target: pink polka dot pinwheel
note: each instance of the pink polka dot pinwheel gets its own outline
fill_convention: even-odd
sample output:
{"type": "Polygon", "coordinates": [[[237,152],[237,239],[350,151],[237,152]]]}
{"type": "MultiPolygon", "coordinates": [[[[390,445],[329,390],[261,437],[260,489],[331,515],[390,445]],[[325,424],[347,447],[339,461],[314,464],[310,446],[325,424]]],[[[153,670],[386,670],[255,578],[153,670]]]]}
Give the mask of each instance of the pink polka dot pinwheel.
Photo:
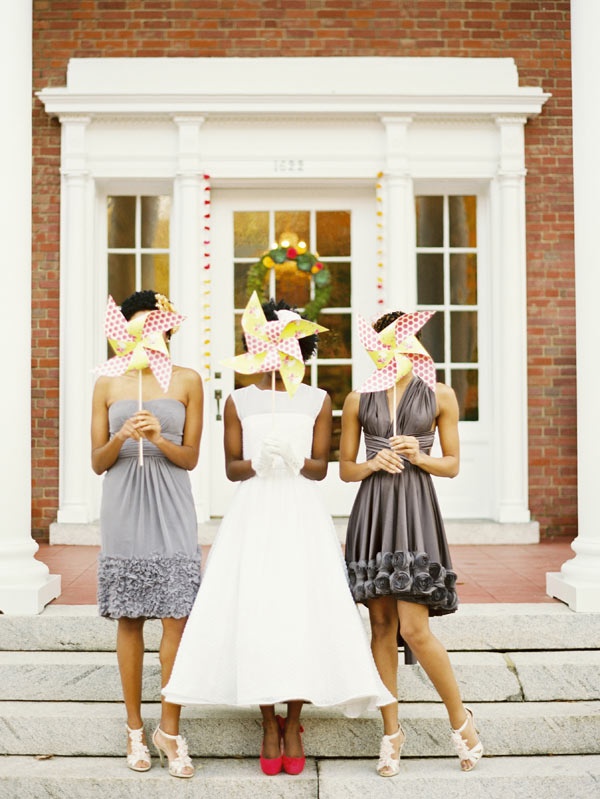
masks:
{"type": "Polygon", "coordinates": [[[241,322],[245,337],[248,352],[225,360],[221,363],[242,374],[252,374],[279,371],[286,390],[290,396],[294,395],[304,376],[305,367],[298,339],[320,332],[324,332],[328,329],[308,320],[303,319],[295,312],[284,310],[277,311],[278,320],[274,321],[267,321],[257,294],[253,292],[242,316],[241,322]]]}
{"type": "Polygon", "coordinates": [[[401,316],[379,333],[362,316],[358,315],[358,331],[361,342],[378,369],[356,390],[360,393],[366,393],[385,390],[394,386],[398,380],[412,370],[416,376],[423,380],[431,390],[435,392],[436,382],[436,372],[433,360],[414,334],[434,315],[435,311],[418,311],[401,316]]]}
{"type": "Polygon", "coordinates": [[[160,310],[153,310],[127,322],[111,295],[109,295],[105,320],[105,335],[117,355],[96,368],[96,374],[116,377],[132,370],[142,370],[149,367],[163,390],[168,391],[172,370],[172,364],[163,334],[167,331],[179,326],[186,317],[179,314],[160,310]]]}

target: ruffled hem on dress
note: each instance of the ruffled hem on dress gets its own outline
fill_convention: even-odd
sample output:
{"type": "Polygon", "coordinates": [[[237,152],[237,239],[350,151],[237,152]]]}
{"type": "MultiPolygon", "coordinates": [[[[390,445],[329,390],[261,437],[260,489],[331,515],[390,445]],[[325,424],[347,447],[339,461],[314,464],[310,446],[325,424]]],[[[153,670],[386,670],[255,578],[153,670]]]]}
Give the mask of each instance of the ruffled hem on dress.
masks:
{"type": "Polygon", "coordinates": [[[100,615],[109,618],[183,618],[189,615],[201,582],[200,566],[201,556],[199,552],[194,556],[179,554],[169,557],[157,554],[142,558],[122,558],[100,554],[98,564],[98,606],[100,615]]]}
{"type": "Polygon", "coordinates": [[[455,588],[457,576],[454,571],[444,568],[440,563],[431,562],[426,552],[397,551],[393,552],[378,553],[375,559],[348,562],[348,574],[350,586],[355,602],[366,604],[368,600],[384,596],[393,596],[397,599],[427,605],[431,615],[440,615],[454,612],[458,605],[458,598],[455,588]]]}

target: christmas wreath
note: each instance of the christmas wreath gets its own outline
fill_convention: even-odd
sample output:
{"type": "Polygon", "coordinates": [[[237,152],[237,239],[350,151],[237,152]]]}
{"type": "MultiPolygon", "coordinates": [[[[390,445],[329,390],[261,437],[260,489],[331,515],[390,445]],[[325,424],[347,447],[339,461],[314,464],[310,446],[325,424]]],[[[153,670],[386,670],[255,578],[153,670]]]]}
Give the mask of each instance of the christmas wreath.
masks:
{"type": "Polygon", "coordinates": [[[278,246],[263,255],[259,261],[251,266],[247,275],[247,288],[248,296],[251,296],[253,291],[257,292],[258,296],[268,300],[268,290],[265,279],[269,270],[279,264],[294,261],[298,270],[307,274],[314,286],[313,297],[305,306],[303,316],[312,321],[316,321],[319,313],[328,303],[331,292],[331,274],[328,268],[319,260],[318,256],[307,251],[302,247],[288,247],[278,246]]]}

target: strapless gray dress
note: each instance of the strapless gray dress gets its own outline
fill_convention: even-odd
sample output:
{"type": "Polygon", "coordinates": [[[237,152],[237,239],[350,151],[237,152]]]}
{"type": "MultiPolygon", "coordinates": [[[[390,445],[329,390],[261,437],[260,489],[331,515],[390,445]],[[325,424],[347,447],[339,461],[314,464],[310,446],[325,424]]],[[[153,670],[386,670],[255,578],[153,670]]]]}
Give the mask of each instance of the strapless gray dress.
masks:
{"type": "MultiPolygon", "coordinates": [[[[457,610],[456,575],[453,570],[440,509],[431,476],[405,459],[403,472],[398,475],[379,470],[363,480],[356,497],[348,524],[345,554],[351,588],[355,601],[364,603],[380,596],[392,595],[398,599],[427,605],[430,615],[448,614],[457,610]]],[[[397,434],[417,437],[422,450],[429,454],[434,438],[433,428],[436,409],[435,395],[422,380],[414,376],[400,400],[397,410],[397,434]]],[[[359,419],[363,430],[368,458],[373,457],[378,450],[389,446],[388,440],[393,432],[385,391],[360,394],[359,419]]]]}
{"type": "MultiPolygon", "coordinates": [[[[156,446],[147,441],[143,441],[143,466],[138,465],[138,442],[128,439],[123,445],[117,460],[104,476],[100,519],[101,549],[98,565],[98,605],[100,615],[112,618],[182,618],[188,616],[200,584],[200,555],[196,515],[188,472],[169,461],[156,446]]],[[[164,437],[179,445],[182,440],[186,409],[181,402],[167,397],[142,403],[159,419],[164,437]]],[[[114,435],[137,409],[137,400],[119,400],[109,407],[110,435],[114,435]]]]}

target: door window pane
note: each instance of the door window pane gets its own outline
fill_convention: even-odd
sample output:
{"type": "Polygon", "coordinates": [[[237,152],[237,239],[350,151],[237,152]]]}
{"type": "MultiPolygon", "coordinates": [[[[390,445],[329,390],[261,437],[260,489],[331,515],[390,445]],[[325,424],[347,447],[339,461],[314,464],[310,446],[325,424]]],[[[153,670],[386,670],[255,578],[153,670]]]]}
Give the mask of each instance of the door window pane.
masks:
{"type": "Polygon", "coordinates": [[[450,302],[454,305],[473,305],[477,304],[477,255],[474,253],[459,253],[450,255],[450,302]]]}
{"type": "Polygon", "coordinates": [[[316,249],[321,257],[342,256],[348,257],[350,253],[350,213],[345,211],[318,211],[316,215],[317,243],[316,249]]]}
{"type": "Polygon", "coordinates": [[[417,258],[417,278],[419,303],[429,305],[439,305],[444,303],[444,281],[443,254],[418,253],[417,258]]]}
{"type": "Polygon", "coordinates": [[[450,312],[451,330],[451,358],[452,362],[477,363],[477,314],[474,312],[450,312]]]}
{"type": "Polygon", "coordinates": [[[310,213],[307,211],[277,211],[275,214],[275,236],[274,240],[282,247],[297,247],[302,241],[310,252],[311,249],[310,222],[310,213]]]}
{"type": "Polygon", "coordinates": [[[254,211],[248,212],[239,211],[234,214],[234,257],[239,258],[250,257],[256,259],[269,247],[269,211],[259,212],[254,211]]]}
{"type": "Polygon", "coordinates": [[[434,359],[439,380],[453,386],[458,398],[460,420],[475,421],[479,420],[478,301],[477,202],[477,197],[473,195],[416,196],[417,282],[417,300],[419,307],[435,310],[435,314],[422,330],[422,342],[434,359]]]}
{"type": "Polygon", "coordinates": [[[143,287],[150,287],[157,292],[168,296],[169,292],[169,254],[142,254],[141,258],[142,272],[141,282],[143,287]]]}
{"type": "Polygon", "coordinates": [[[478,376],[478,370],[460,369],[456,369],[452,371],[452,387],[456,393],[460,410],[460,419],[466,421],[477,421],[479,417],[478,376]]]}
{"type": "Polygon", "coordinates": [[[136,201],[136,197],[132,196],[112,196],[107,198],[107,226],[108,240],[107,244],[108,248],[131,248],[135,247],[136,201]]]}
{"type": "Polygon", "coordinates": [[[416,218],[417,226],[416,237],[417,247],[441,247],[443,244],[443,209],[444,205],[442,196],[420,196],[416,198],[416,218]]]}
{"type": "Polygon", "coordinates": [[[451,247],[462,248],[472,248],[477,246],[476,209],[476,196],[460,196],[452,195],[448,197],[449,203],[449,243],[451,247]]]}
{"type": "Polygon", "coordinates": [[[331,286],[330,307],[349,307],[351,303],[351,266],[350,262],[346,262],[334,263],[328,260],[328,265],[331,275],[331,286]]]}
{"type": "Polygon", "coordinates": [[[108,255],[108,278],[109,294],[111,294],[118,305],[122,303],[124,299],[135,291],[135,254],[117,254],[113,253],[108,255]]]}
{"type": "Polygon", "coordinates": [[[420,332],[422,344],[431,356],[436,364],[444,362],[445,345],[444,313],[436,313],[426,324],[420,332]]]}
{"type": "Polygon", "coordinates": [[[141,248],[158,249],[168,249],[170,238],[170,223],[171,201],[170,196],[153,196],[149,197],[141,197],[141,248]]]}
{"type": "Polygon", "coordinates": [[[335,314],[328,314],[324,323],[328,328],[328,332],[323,334],[320,338],[319,349],[319,358],[351,358],[352,351],[351,340],[351,318],[350,314],[344,313],[337,313],[335,314]]]}

